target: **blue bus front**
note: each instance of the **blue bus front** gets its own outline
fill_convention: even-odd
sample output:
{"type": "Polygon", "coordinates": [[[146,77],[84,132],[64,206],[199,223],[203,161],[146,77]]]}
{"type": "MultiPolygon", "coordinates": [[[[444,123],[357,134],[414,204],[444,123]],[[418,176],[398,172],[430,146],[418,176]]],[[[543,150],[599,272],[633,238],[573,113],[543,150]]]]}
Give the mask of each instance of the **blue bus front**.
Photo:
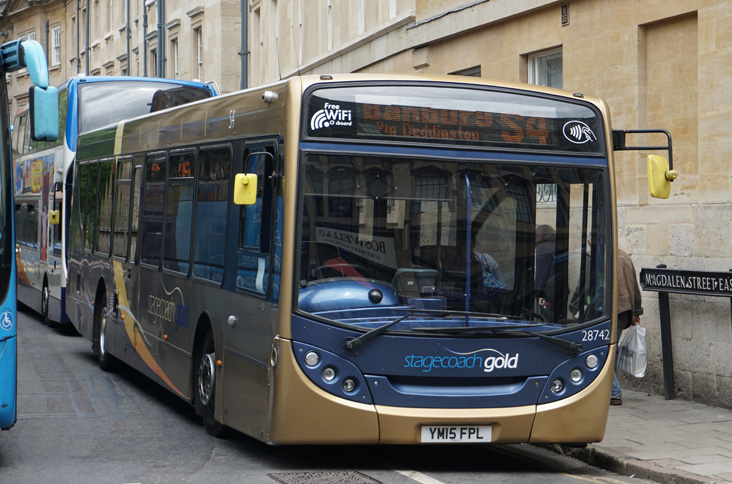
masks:
{"type": "Polygon", "coordinates": [[[612,302],[613,206],[604,128],[600,112],[591,102],[518,91],[444,85],[362,85],[312,89],[306,96],[305,140],[300,147],[296,299],[291,328],[293,358],[314,389],[363,410],[374,419],[380,443],[497,442],[588,442],[602,439],[612,376],[613,338],[612,302]]]}

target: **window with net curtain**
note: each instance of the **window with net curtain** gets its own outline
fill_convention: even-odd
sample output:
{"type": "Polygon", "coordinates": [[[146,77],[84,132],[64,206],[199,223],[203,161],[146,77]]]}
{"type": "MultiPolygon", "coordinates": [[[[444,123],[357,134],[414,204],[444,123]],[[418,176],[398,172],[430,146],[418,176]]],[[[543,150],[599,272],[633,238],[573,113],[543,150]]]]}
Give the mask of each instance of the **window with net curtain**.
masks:
{"type": "Polygon", "coordinates": [[[532,84],[562,89],[563,87],[563,74],[562,47],[531,54],[528,58],[528,82],[532,84]]]}

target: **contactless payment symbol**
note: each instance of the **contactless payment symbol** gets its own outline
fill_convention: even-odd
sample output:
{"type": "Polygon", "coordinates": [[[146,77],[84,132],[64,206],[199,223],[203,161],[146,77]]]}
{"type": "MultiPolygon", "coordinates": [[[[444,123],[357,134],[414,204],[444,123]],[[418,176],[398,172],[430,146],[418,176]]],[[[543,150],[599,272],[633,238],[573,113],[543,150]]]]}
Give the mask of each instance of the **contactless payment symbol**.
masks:
{"type": "Polygon", "coordinates": [[[12,329],[13,325],[13,319],[12,312],[8,311],[4,311],[0,316],[0,328],[5,329],[3,330],[8,330],[12,329]]]}

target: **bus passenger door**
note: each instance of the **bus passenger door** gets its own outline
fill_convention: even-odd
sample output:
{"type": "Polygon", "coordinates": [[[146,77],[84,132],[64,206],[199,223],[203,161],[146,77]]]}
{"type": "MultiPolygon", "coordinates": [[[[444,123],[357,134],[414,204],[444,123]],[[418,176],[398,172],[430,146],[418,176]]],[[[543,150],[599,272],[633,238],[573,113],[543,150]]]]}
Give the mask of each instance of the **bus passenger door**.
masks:
{"type": "Polygon", "coordinates": [[[242,156],[243,163],[239,165],[240,173],[257,174],[256,201],[250,205],[235,206],[235,211],[238,215],[238,234],[235,254],[236,286],[236,303],[231,306],[232,315],[238,320],[237,325],[224,325],[225,358],[224,389],[224,423],[250,434],[266,438],[269,383],[268,377],[271,346],[276,331],[281,253],[281,219],[278,215],[281,211],[280,148],[275,140],[266,143],[248,144],[242,156]]]}
{"type": "Polygon", "coordinates": [[[140,218],[141,185],[143,176],[143,167],[140,161],[136,163],[131,159],[123,159],[118,161],[117,169],[118,173],[116,189],[113,250],[116,291],[118,301],[117,316],[122,324],[114,326],[118,329],[115,340],[120,342],[122,357],[128,364],[140,365],[136,357],[135,339],[142,339],[139,329],[134,323],[141,315],[139,309],[139,291],[140,279],[138,233],[140,218]]]}

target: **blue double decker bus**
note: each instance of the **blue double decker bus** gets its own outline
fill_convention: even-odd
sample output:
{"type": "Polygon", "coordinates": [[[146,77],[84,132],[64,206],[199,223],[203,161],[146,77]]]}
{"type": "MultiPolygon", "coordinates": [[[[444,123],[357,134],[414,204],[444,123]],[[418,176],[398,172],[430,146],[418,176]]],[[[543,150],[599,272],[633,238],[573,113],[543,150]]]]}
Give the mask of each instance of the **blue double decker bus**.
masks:
{"type": "MultiPolygon", "coordinates": [[[[6,82],[1,82],[0,87],[0,429],[8,429],[15,424],[17,416],[16,404],[17,394],[17,338],[15,241],[13,211],[13,175],[10,142],[11,129],[10,125],[6,82]]],[[[49,85],[47,64],[43,50],[37,41],[13,41],[0,46],[0,75],[26,67],[33,84],[29,96],[30,103],[29,136],[36,140],[51,141],[57,138],[57,90],[49,85]]]]}

